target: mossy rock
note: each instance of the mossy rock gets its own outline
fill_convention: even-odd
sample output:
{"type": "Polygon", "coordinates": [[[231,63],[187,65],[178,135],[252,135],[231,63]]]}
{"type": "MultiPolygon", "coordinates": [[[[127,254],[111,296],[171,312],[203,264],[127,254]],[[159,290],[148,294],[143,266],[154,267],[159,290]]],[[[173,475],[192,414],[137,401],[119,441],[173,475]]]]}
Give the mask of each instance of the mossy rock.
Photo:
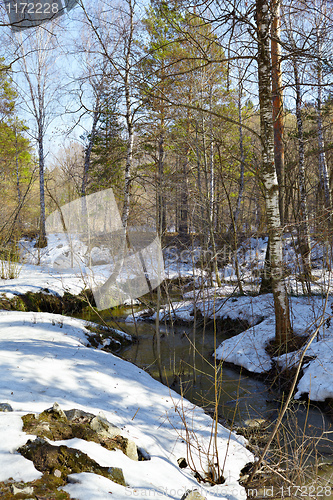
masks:
{"type": "Polygon", "coordinates": [[[126,486],[123,474],[121,469],[116,467],[103,467],[84,453],[79,450],[62,445],[56,446],[50,444],[41,438],[37,438],[33,441],[29,440],[26,444],[18,449],[18,452],[27,459],[32,461],[36,469],[41,472],[50,474],[56,479],[60,481],[66,481],[69,474],[75,473],[88,472],[97,474],[105,477],[121,485],[126,486]]]}
{"type": "Polygon", "coordinates": [[[23,429],[27,434],[32,434],[42,438],[47,438],[53,441],[77,438],[97,443],[111,451],[119,449],[130,458],[136,461],[138,460],[138,453],[137,448],[134,442],[121,435],[120,429],[112,425],[105,419],[101,417],[75,409],[63,412],[56,402],[52,408],[44,411],[40,415],[32,414],[22,415],[23,429]]]}
{"type": "Polygon", "coordinates": [[[16,500],[32,498],[32,495],[27,493],[13,493],[13,488],[23,489],[28,488],[33,488],[33,498],[37,498],[51,500],[70,500],[70,496],[66,491],[58,490],[59,486],[64,486],[67,482],[48,474],[43,474],[42,477],[34,481],[24,483],[22,482],[13,481],[12,479],[0,482],[0,494],[1,500],[16,500]]]}
{"type": "Polygon", "coordinates": [[[84,423],[73,423],[61,418],[57,419],[51,414],[44,411],[38,417],[34,414],[29,414],[22,416],[23,424],[23,430],[29,434],[33,434],[39,437],[46,438],[54,441],[59,440],[63,440],[75,438],[75,437],[89,441],[99,442],[98,437],[94,431],[89,426],[84,423]]]}
{"type": "Polygon", "coordinates": [[[73,295],[67,292],[65,292],[63,296],[55,295],[47,289],[44,289],[38,292],[28,292],[9,299],[3,295],[0,299],[0,308],[7,310],[32,311],[35,312],[46,312],[58,314],[66,314],[81,313],[86,307],[87,309],[89,302],[93,307],[95,304],[91,290],[84,290],[77,295],[73,295]]]}

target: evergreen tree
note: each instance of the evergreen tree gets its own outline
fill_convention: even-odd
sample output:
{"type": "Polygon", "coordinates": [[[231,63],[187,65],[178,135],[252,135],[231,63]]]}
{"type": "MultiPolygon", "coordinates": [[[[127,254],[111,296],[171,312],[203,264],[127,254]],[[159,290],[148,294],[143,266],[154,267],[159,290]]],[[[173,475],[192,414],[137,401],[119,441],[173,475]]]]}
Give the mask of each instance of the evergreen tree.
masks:
{"type": "Polygon", "coordinates": [[[117,96],[115,92],[111,90],[104,94],[102,101],[99,123],[98,123],[92,151],[91,178],[88,188],[88,192],[93,192],[99,189],[104,189],[111,187],[117,191],[122,183],[124,166],[124,161],[126,157],[126,143],[122,135],[123,127],[120,123],[117,108],[117,96]]]}
{"type": "Polygon", "coordinates": [[[17,118],[16,105],[17,96],[10,76],[0,61],[0,182],[3,201],[0,211],[1,219],[3,223],[1,226],[4,230],[1,236],[2,241],[6,241],[11,237],[16,222],[20,219],[19,215],[22,207],[27,186],[31,178],[32,162],[30,141],[24,136],[27,129],[23,122],[17,118]]]}

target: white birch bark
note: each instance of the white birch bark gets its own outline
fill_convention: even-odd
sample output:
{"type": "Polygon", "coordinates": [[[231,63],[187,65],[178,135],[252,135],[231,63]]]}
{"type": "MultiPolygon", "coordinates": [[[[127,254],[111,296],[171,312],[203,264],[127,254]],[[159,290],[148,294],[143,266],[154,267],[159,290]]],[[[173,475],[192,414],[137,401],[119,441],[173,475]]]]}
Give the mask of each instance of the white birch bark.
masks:
{"type": "Polygon", "coordinates": [[[281,344],[289,339],[291,332],[288,298],[283,276],[283,259],[279,204],[279,191],[274,158],[274,135],[272,107],[271,65],[270,54],[270,31],[271,17],[269,0],[256,0],[257,45],[258,49],[258,73],[260,116],[260,129],[261,135],[263,180],[265,195],[267,224],[270,244],[271,277],[274,300],[276,327],[276,341],[281,344]]]}
{"type": "Polygon", "coordinates": [[[40,195],[40,218],[39,239],[36,244],[39,247],[45,247],[47,244],[45,223],[46,219],[45,208],[45,192],[44,185],[45,163],[44,140],[46,131],[48,124],[47,114],[48,108],[52,99],[47,100],[47,96],[51,80],[50,69],[51,65],[55,61],[51,59],[54,54],[53,52],[54,34],[51,30],[47,31],[42,27],[38,27],[35,32],[35,36],[29,41],[30,45],[26,46],[21,34],[18,37],[17,41],[20,47],[21,57],[20,61],[24,76],[28,85],[28,92],[30,103],[30,112],[34,117],[36,124],[36,140],[38,148],[39,179],[40,195]]]}
{"type": "Polygon", "coordinates": [[[90,167],[90,163],[91,155],[97,130],[97,124],[99,119],[100,113],[98,109],[98,99],[93,113],[93,121],[89,139],[87,146],[85,149],[84,162],[84,169],[81,188],[81,196],[86,196],[86,191],[88,180],[88,176],[90,167]]]}

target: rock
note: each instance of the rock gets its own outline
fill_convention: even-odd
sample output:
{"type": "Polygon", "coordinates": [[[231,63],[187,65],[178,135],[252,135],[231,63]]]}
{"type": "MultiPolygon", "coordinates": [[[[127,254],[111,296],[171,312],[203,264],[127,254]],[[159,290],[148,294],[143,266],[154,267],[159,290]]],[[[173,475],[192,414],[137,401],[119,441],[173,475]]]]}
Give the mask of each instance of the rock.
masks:
{"type": "Polygon", "coordinates": [[[94,265],[98,265],[111,264],[109,263],[113,261],[112,256],[108,248],[93,247],[90,253],[91,264],[94,265]]]}
{"type": "Polygon", "coordinates": [[[45,411],[49,413],[53,413],[59,417],[59,418],[63,418],[63,419],[67,420],[67,418],[65,412],[61,409],[60,405],[56,402],[55,402],[52,407],[52,408],[45,410],[45,411]]]}
{"type": "Polygon", "coordinates": [[[188,491],[182,496],[181,500],[206,500],[198,491],[194,490],[190,491],[188,491]]]}
{"type": "Polygon", "coordinates": [[[68,410],[64,412],[56,402],[53,407],[43,412],[39,415],[29,414],[23,416],[23,430],[29,434],[34,434],[41,438],[47,438],[53,441],[77,438],[98,443],[110,450],[114,450],[119,449],[131,459],[137,461],[140,459],[145,460],[147,454],[138,451],[136,444],[131,440],[123,436],[120,429],[108,421],[102,413],[97,416],[77,409],[68,410]]]}
{"type": "Polygon", "coordinates": [[[135,461],[139,461],[137,447],[134,441],[127,439],[129,438],[124,438],[127,442],[126,446],[125,453],[129,458],[135,461]]]}
{"type": "Polygon", "coordinates": [[[13,410],[10,404],[6,403],[0,403],[0,412],[12,412],[13,410]]]}
{"type": "Polygon", "coordinates": [[[256,419],[249,419],[244,421],[244,425],[247,427],[254,428],[260,427],[264,425],[269,423],[266,419],[258,418],[256,419]]]}
{"type": "Polygon", "coordinates": [[[93,430],[100,435],[101,435],[107,438],[112,438],[118,435],[121,435],[121,430],[117,427],[109,422],[108,421],[104,416],[100,414],[92,419],[90,423],[90,426],[92,430],[93,430]]]}
{"type": "Polygon", "coordinates": [[[91,421],[95,416],[96,415],[78,409],[73,409],[65,411],[64,412],[65,414],[69,422],[79,422],[81,423],[88,422],[90,423],[91,421]]]}
{"type": "Polygon", "coordinates": [[[103,467],[84,453],[79,450],[62,445],[58,446],[51,445],[43,439],[38,437],[33,441],[29,440],[26,444],[18,449],[18,452],[27,459],[32,461],[37,470],[44,473],[52,474],[57,478],[61,474],[62,479],[67,479],[68,475],[73,473],[88,472],[98,474],[107,478],[121,485],[126,486],[122,470],[116,467],[103,467]]]}
{"type": "Polygon", "coordinates": [[[26,495],[31,495],[35,492],[34,491],[33,487],[21,487],[15,486],[14,484],[10,486],[12,487],[11,488],[13,495],[23,494],[26,495]]]}
{"type": "Polygon", "coordinates": [[[127,438],[119,434],[111,438],[103,437],[100,442],[104,446],[108,449],[111,450],[119,449],[126,455],[131,459],[137,461],[139,461],[137,448],[135,443],[127,438]]]}
{"type": "Polygon", "coordinates": [[[178,466],[182,469],[187,467],[188,465],[186,459],[182,457],[177,460],[178,466]]]}
{"type": "Polygon", "coordinates": [[[151,457],[149,453],[144,449],[140,447],[137,447],[138,457],[139,455],[139,461],[142,461],[151,460],[151,457]]]}
{"type": "Polygon", "coordinates": [[[59,469],[55,469],[54,472],[54,476],[60,478],[61,476],[62,475],[60,470],[59,469]]]}

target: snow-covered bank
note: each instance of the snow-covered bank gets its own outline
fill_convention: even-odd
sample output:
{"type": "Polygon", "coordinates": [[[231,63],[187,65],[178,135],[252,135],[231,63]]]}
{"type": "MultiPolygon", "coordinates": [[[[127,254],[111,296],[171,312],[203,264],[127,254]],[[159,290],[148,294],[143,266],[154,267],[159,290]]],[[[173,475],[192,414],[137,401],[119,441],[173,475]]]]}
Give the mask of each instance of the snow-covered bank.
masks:
{"type": "Polygon", "coordinates": [[[13,279],[7,280],[0,279],[0,293],[5,294],[7,298],[11,298],[15,295],[22,294],[29,292],[38,292],[46,289],[51,293],[56,295],[63,296],[65,291],[74,295],[78,294],[87,287],[85,280],[80,275],[76,275],[72,272],[64,273],[58,273],[49,269],[50,268],[26,264],[18,264],[19,268],[19,276],[13,279]]]}
{"type": "MultiPolygon", "coordinates": [[[[301,336],[310,335],[315,331],[323,317],[324,321],[315,339],[306,351],[306,361],[303,367],[303,372],[297,387],[295,398],[299,398],[303,395],[307,395],[312,401],[323,401],[328,398],[333,398],[332,378],[333,374],[333,323],[332,318],[333,298],[329,298],[326,309],[324,309],[325,298],[313,296],[311,297],[292,297],[290,301],[292,325],[294,333],[301,336]]],[[[248,330],[232,338],[223,341],[216,351],[216,357],[222,361],[226,361],[245,368],[254,373],[263,373],[269,370],[274,362],[284,368],[294,366],[300,357],[301,350],[271,359],[265,349],[270,340],[274,340],[275,332],[275,321],[273,307],[273,300],[272,296],[266,296],[266,306],[262,297],[256,297],[257,304],[262,304],[263,321],[256,325],[251,326],[248,330]]],[[[245,307],[249,312],[249,298],[239,297],[233,311],[233,316],[242,315],[245,307]]]]}
{"type": "Polygon", "coordinates": [[[232,500],[245,498],[245,491],[238,483],[239,473],[243,466],[254,458],[244,446],[244,439],[231,433],[222,426],[218,426],[218,445],[220,464],[224,462],[227,453],[223,474],[226,480],[224,484],[212,487],[199,485],[188,467],[180,470],[176,460],[187,455],[184,425],[174,406],[186,414],[190,428],[194,431],[196,440],[192,452],[198,468],[203,470],[212,421],[200,408],[181,400],[180,396],[153,379],[141,369],[110,354],[85,347],[87,332],[80,321],[52,314],[38,313],[0,312],[0,402],[9,403],[15,412],[0,413],[0,481],[12,477],[16,480],[33,480],[41,475],[30,462],[14,451],[31,437],[22,432],[21,416],[28,412],[41,412],[57,401],[63,409],[77,408],[96,414],[102,411],[109,421],[121,428],[123,432],[150,455],[151,461],[134,462],[120,452],[109,451],[97,444],[76,439],[68,445],[86,452],[102,466],[122,467],[127,487],[122,486],[102,477],[89,473],[75,474],[75,483],[68,484],[65,488],[72,496],[80,500],[116,498],[120,500],[131,497],[180,499],[186,490],[198,489],[208,499],[218,498],[232,500]],[[199,444],[203,453],[200,458],[196,448],[199,444]]]}

